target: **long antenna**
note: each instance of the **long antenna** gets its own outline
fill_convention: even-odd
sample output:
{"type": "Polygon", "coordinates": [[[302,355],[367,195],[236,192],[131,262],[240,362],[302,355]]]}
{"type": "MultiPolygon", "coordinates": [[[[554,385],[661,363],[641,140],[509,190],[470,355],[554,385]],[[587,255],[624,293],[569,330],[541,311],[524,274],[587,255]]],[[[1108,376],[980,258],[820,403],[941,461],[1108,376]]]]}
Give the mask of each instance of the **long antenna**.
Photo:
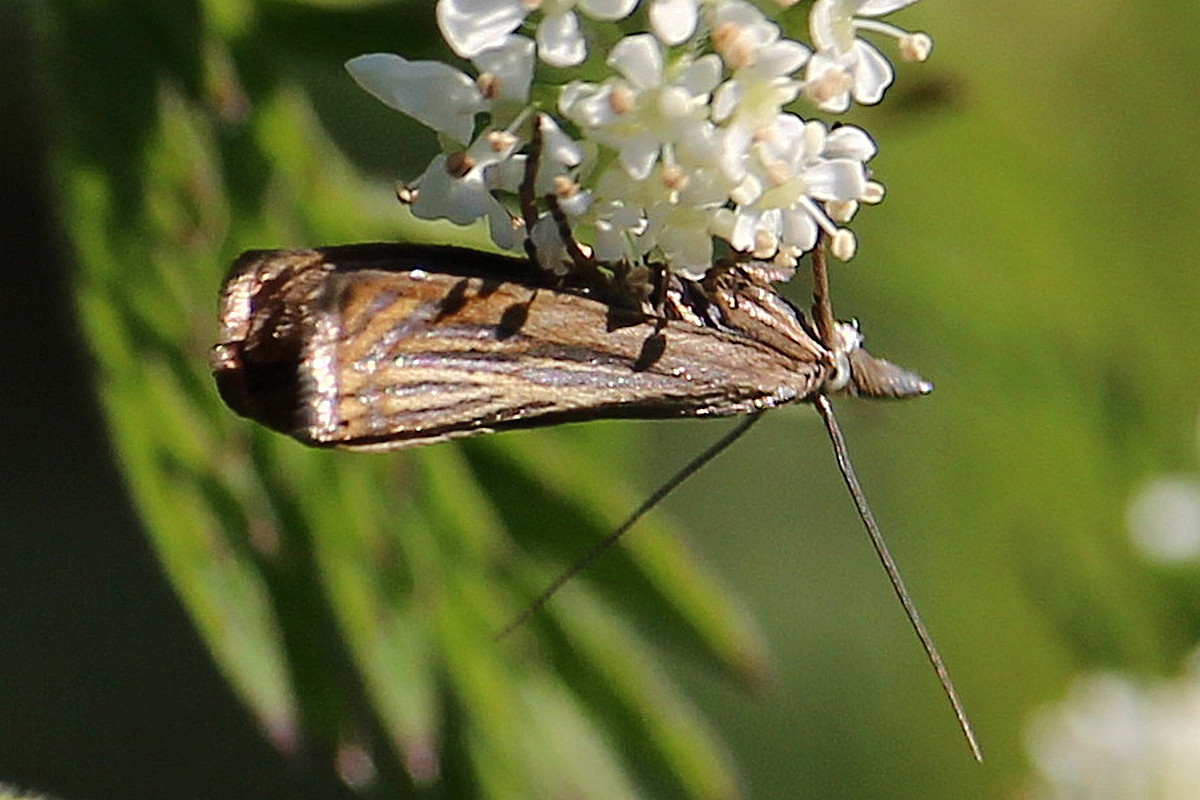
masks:
{"type": "Polygon", "coordinates": [[[945,695],[949,701],[960,728],[976,760],[982,762],[983,754],[967,714],[938,649],[919,615],[915,605],[902,579],[897,565],[886,544],[866,500],[849,458],[847,447],[827,396],[819,393],[813,401],[828,431],[840,471],[869,535],[873,547],[885,571],[893,589],[935,672],[945,695]]]}
{"type": "Polygon", "coordinates": [[[680,485],[747,432],[763,416],[760,411],[745,418],[732,430],[693,459],[654,492],[619,526],[611,533],[594,544],[584,555],[552,581],[534,601],[496,635],[495,640],[502,639],[525,622],[535,613],[543,607],[562,586],[590,565],[606,550],[620,539],[636,522],[680,485]]]}

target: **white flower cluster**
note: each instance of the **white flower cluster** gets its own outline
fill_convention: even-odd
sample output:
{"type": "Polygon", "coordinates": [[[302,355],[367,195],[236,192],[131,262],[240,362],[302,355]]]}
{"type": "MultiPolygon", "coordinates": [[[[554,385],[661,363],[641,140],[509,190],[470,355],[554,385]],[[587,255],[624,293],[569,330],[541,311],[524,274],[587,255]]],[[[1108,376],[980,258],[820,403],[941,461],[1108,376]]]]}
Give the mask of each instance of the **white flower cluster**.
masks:
{"type": "MultiPolygon", "coordinates": [[[[475,78],[441,62],[410,61],[393,54],[365,54],[346,63],[350,73],[366,91],[438,132],[445,149],[412,185],[414,215],[466,224],[486,217],[494,242],[507,250],[520,246],[526,236],[520,215],[513,212],[537,129],[536,197],[552,196],[577,239],[601,262],[661,262],[685,277],[700,278],[713,262],[715,239],[734,251],[790,265],[825,234],[835,257],[852,258],[857,242],[845,226],[862,203],[879,203],[884,192],[865,167],[877,148],[862,129],[805,119],[783,108],[803,97],[825,113],[841,113],[852,103],[877,103],[894,76],[887,60],[857,33],[882,34],[896,39],[902,58],[924,60],[932,41],[875,19],[917,0],[815,0],[807,18],[813,47],[786,37],[779,25],[746,0],[650,0],[639,10],[637,0],[437,0],[437,20],[449,47],[475,65],[475,78]],[[557,80],[567,69],[605,76],[597,81],[557,80]],[[589,55],[597,42],[615,42],[589,55]]],[[[528,234],[544,267],[561,271],[570,259],[558,225],[549,209],[541,209],[528,234]]]]}
{"type": "Polygon", "coordinates": [[[1041,800],[1126,800],[1130,798],[1155,798],[1159,800],[1194,800],[1200,785],[1200,650],[1193,654],[1181,676],[1147,683],[1114,673],[1084,675],[1076,680],[1067,697],[1057,705],[1042,710],[1033,721],[1027,738],[1037,777],[1027,796],[1041,800]]]}

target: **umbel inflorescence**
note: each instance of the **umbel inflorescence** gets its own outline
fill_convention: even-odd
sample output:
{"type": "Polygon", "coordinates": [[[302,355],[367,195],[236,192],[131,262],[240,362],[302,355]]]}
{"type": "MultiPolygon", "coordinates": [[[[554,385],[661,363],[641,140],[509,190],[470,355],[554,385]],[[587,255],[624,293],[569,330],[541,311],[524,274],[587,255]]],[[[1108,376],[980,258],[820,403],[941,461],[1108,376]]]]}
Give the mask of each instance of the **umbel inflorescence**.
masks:
{"type": "Polygon", "coordinates": [[[925,60],[933,44],[927,35],[905,31],[878,18],[918,0],[815,0],[807,12],[808,44],[788,37],[781,28],[803,9],[776,7],[778,21],[743,0],[438,0],[436,17],[447,44],[475,67],[473,76],[442,62],[409,60],[394,54],[364,54],[346,63],[351,76],[371,94],[436,131],[443,150],[409,186],[415,216],[467,224],[486,218],[493,241],[504,249],[520,249],[528,235],[544,268],[562,272],[572,262],[558,220],[543,208],[529,226],[515,210],[537,128],[536,196],[550,197],[575,238],[599,262],[636,264],[655,262],[687,278],[701,278],[719,251],[735,251],[788,268],[824,236],[836,258],[852,258],[857,242],[847,226],[861,205],[879,203],[885,192],[866,167],[877,146],[862,128],[805,118],[793,106],[830,117],[846,111],[852,103],[877,104],[894,78],[890,62],[868,39],[892,39],[902,59],[925,60]]]}

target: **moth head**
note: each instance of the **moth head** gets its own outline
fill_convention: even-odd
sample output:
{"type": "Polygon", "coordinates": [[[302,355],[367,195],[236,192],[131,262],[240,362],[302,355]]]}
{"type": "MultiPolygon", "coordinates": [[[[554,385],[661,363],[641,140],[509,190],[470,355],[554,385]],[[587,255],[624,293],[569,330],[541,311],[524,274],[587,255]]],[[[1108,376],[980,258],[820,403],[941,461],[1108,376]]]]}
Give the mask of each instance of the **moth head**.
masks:
{"type": "Polygon", "coordinates": [[[933,390],[933,384],[914,373],[888,361],[874,357],[862,348],[863,336],[856,319],[849,322],[836,322],[833,336],[834,340],[832,350],[833,370],[824,388],[828,394],[845,394],[878,398],[898,399],[927,394],[933,390]]]}

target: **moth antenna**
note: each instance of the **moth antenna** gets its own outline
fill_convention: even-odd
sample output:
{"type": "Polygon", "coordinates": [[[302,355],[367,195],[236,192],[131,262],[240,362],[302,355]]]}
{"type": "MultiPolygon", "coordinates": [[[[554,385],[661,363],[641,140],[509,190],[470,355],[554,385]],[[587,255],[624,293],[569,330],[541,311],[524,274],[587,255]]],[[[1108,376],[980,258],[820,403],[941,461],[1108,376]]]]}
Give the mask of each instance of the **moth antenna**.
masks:
{"type": "Polygon", "coordinates": [[[619,540],[630,528],[681,484],[745,434],[763,415],[759,412],[746,417],[732,430],[693,459],[657,489],[623,522],[612,532],[596,543],[580,558],[556,577],[526,608],[496,635],[495,640],[503,639],[526,621],[546,604],[559,589],[594,562],[600,555],[619,540]]]}
{"type": "Polygon", "coordinates": [[[859,516],[866,528],[873,547],[911,626],[915,632],[950,704],[959,726],[976,761],[983,762],[982,751],[964,707],[947,668],[902,579],[897,565],[885,542],[868,504],[851,463],[845,442],[828,397],[819,393],[813,401],[827,429],[841,474],[857,508],[859,516]]]}

